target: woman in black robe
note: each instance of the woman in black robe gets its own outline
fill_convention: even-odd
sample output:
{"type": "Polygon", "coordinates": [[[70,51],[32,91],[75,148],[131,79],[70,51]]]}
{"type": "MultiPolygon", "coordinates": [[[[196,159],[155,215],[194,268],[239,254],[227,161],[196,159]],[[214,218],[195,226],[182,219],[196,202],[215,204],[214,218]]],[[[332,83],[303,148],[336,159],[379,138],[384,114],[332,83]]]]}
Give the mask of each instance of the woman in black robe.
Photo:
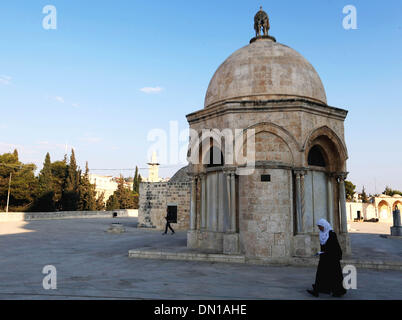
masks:
{"type": "Polygon", "coordinates": [[[321,250],[319,253],[319,262],[317,270],[315,284],[313,284],[313,290],[306,290],[315,297],[318,297],[319,293],[325,293],[330,294],[331,292],[334,297],[339,297],[347,293],[343,286],[343,276],[340,261],[342,258],[342,252],[336,234],[328,222],[324,219],[320,219],[317,224],[317,225],[320,230],[320,238],[321,250]]]}

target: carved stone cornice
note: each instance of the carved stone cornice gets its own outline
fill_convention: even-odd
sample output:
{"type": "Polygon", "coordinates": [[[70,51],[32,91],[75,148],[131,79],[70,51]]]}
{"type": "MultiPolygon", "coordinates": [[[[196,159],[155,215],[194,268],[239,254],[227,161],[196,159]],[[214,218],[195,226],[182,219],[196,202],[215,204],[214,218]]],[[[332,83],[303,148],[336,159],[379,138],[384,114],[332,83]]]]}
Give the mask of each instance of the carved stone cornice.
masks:
{"type": "Polygon", "coordinates": [[[272,99],[250,100],[227,100],[218,102],[214,105],[189,114],[186,117],[189,123],[190,124],[223,115],[223,114],[255,112],[287,112],[302,111],[343,121],[346,117],[348,112],[347,110],[326,105],[321,102],[312,101],[311,99],[302,97],[291,99],[272,99]]]}

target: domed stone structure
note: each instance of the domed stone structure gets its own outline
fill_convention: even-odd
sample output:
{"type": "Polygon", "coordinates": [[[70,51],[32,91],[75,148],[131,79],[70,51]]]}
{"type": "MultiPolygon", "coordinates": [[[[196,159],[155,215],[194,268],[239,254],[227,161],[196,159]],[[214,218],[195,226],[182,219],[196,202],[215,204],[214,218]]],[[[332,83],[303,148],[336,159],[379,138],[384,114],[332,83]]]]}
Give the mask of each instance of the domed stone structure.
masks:
{"type": "Polygon", "coordinates": [[[238,50],[234,53],[218,68],[209,85],[205,99],[205,108],[212,107],[220,102],[234,100],[259,100],[305,98],[315,102],[325,104],[327,103],[325,91],[320,78],[311,64],[297,52],[287,46],[280,44],[269,38],[261,38],[238,50]]]}
{"type": "Polygon", "coordinates": [[[268,16],[262,9],[255,15],[254,28],[257,36],[251,40],[250,44],[233,53],[216,71],[207,90],[204,109],[187,115],[190,127],[189,162],[188,173],[192,177],[190,215],[190,227],[187,240],[188,247],[232,254],[242,254],[251,259],[263,259],[286,260],[296,256],[311,256],[319,250],[317,221],[321,218],[327,219],[337,233],[345,254],[350,252],[345,201],[345,187],[347,151],[344,136],[344,121],[347,114],[346,110],[328,106],[325,91],[319,76],[310,63],[294,50],[277,42],[268,32],[270,27],[268,16]]]}

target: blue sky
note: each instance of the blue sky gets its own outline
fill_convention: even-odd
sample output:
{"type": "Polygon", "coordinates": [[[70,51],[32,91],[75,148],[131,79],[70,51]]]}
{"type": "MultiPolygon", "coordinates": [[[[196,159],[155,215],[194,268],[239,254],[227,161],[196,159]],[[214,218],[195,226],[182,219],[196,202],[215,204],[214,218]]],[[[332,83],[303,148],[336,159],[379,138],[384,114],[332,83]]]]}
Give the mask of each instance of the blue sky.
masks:
{"type": "MultiPolygon", "coordinates": [[[[271,33],[280,42],[292,47],[306,57],[317,70],[325,86],[329,105],[349,110],[345,128],[349,157],[348,164],[349,178],[361,189],[364,184],[369,192],[381,192],[386,185],[402,190],[402,151],[400,138],[402,113],[402,2],[398,0],[380,1],[335,0],[219,1],[141,1],[5,0],[0,2],[0,106],[2,113],[0,120],[0,153],[18,148],[22,162],[35,162],[41,168],[46,152],[50,152],[52,160],[62,159],[67,145],[75,148],[79,164],[84,167],[86,159],[92,169],[146,167],[147,152],[152,142],[146,140],[148,132],[156,127],[169,131],[169,121],[178,121],[179,131],[187,128],[186,114],[202,108],[208,83],[216,69],[231,53],[248,43],[253,34],[253,17],[261,4],[271,18],[271,33]],[[345,30],[342,26],[344,5],[353,4],[357,10],[357,30],[345,30]],[[50,4],[57,8],[57,30],[42,29],[43,7],[50,4]],[[161,88],[160,92],[148,93],[140,90],[148,87],[161,88]]],[[[161,176],[169,176],[181,165],[160,169],[161,176]]],[[[119,175],[120,170],[96,172],[119,175]]],[[[133,174],[127,171],[120,171],[125,175],[133,174]]],[[[141,170],[142,175],[147,175],[147,170],[141,170]]]]}

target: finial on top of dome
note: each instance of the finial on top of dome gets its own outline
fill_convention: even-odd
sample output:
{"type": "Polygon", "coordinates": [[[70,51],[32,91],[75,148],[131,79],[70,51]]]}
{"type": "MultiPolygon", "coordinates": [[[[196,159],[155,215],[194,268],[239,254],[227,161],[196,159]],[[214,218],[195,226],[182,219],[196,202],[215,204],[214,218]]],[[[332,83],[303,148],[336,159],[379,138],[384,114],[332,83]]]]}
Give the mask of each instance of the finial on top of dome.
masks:
{"type": "Polygon", "coordinates": [[[270,28],[269,18],[267,13],[263,10],[261,5],[260,9],[256,14],[254,18],[254,28],[256,33],[256,37],[251,40],[250,42],[254,42],[256,40],[260,38],[269,39],[275,41],[277,41],[272,37],[268,35],[268,32],[270,28]]]}
{"type": "Polygon", "coordinates": [[[262,10],[262,6],[260,6],[260,10],[257,13],[254,18],[254,28],[256,32],[256,37],[259,37],[262,30],[262,35],[268,35],[268,31],[270,28],[269,19],[267,13],[262,10]]]}

